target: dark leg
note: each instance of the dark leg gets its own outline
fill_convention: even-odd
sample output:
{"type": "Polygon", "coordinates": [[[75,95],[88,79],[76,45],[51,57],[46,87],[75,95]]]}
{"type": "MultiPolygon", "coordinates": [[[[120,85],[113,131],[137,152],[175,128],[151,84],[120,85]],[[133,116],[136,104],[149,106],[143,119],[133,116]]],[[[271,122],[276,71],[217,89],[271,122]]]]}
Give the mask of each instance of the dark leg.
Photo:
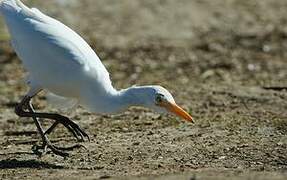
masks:
{"type": "MultiPolygon", "coordinates": [[[[44,141],[43,140],[43,145],[39,147],[40,146],[34,146],[35,148],[35,152],[38,152],[39,155],[39,149],[43,149],[43,153],[46,153],[47,149],[48,148],[49,148],[56,154],[62,156],[68,156],[68,153],[62,151],[67,151],[74,150],[74,149],[83,147],[86,148],[82,145],[78,144],[68,147],[62,148],[64,147],[58,147],[54,145],[51,144],[45,134],[46,134],[47,131],[44,134],[44,131],[42,131],[40,132],[41,136],[45,135],[43,136],[47,139],[44,141]]],[[[31,101],[30,100],[28,109],[31,113],[35,113],[35,111],[32,104],[31,105],[31,101]]],[[[50,130],[50,132],[49,133],[60,123],[56,122],[47,130],[50,130]]],[[[38,118],[34,117],[33,117],[34,120],[38,118]]],[[[38,123],[40,126],[41,128],[41,125],[38,121],[38,123]]]]}
{"type": "MultiPolygon", "coordinates": [[[[64,116],[62,116],[58,114],[40,113],[36,113],[31,110],[30,111],[32,112],[26,112],[19,108],[22,108],[20,107],[16,108],[16,114],[20,116],[21,117],[33,117],[50,119],[62,124],[63,125],[80,141],[84,141],[85,136],[89,141],[89,136],[75,123],[68,118],[64,116]]],[[[52,129],[48,130],[51,131],[52,129]]]]}
{"type": "MultiPolygon", "coordinates": [[[[45,153],[47,149],[48,148],[49,148],[56,154],[62,156],[68,156],[68,154],[59,150],[53,146],[47,137],[44,133],[43,129],[37,117],[35,116],[31,116],[33,119],[42,139],[43,144],[43,148],[44,152],[42,153],[45,153]]],[[[16,106],[15,110],[16,114],[20,116],[21,117],[28,117],[24,115],[25,113],[22,108],[24,107],[22,106],[26,106],[30,112],[33,112],[33,108],[30,102],[31,98],[26,96],[19,105],[16,106]]]]}
{"type": "MultiPolygon", "coordinates": [[[[52,124],[52,126],[47,129],[44,134],[47,135],[51,134],[52,132],[60,123],[61,122],[58,121],[54,122],[54,124],[52,124]]],[[[81,142],[84,141],[83,138],[82,136],[80,140],[76,133],[74,133],[74,131],[69,129],[69,127],[67,127],[70,131],[77,139],[77,140],[81,142]]],[[[85,137],[87,137],[89,141],[90,141],[89,137],[86,133],[85,137]]],[[[34,110],[33,113],[35,113],[34,110]]]]}
{"type": "Polygon", "coordinates": [[[56,128],[59,123],[59,122],[56,121],[51,127],[46,130],[44,134],[49,134],[56,128]]]}
{"type": "Polygon", "coordinates": [[[39,113],[35,113],[32,104],[30,103],[31,97],[27,96],[21,101],[21,103],[15,107],[15,113],[21,117],[32,117],[42,138],[43,144],[41,147],[37,146],[35,150],[38,152],[39,149],[43,149],[43,150],[45,154],[46,149],[48,148],[52,150],[55,154],[62,156],[66,156],[69,154],[65,152],[62,151],[67,150],[71,150],[75,148],[81,147],[80,145],[76,145],[72,147],[66,148],[60,148],[53,145],[52,144],[47,137],[40,123],[38,118],[46,118],[51,119],[56,121],[54,125],[45,132],[48,133],[46,132],[50,133],[56,126],[58,122],[59,123],[63,124],[70,132],[72,132],[75,137],[79,140],[83,141],[86,136],[89,140],[89,138],[87,134],[76,124],[68,118],[57,114],[39,113]],[[28,107],[29,112],[25,112],[23,109],[24,107],[28,107]]]}

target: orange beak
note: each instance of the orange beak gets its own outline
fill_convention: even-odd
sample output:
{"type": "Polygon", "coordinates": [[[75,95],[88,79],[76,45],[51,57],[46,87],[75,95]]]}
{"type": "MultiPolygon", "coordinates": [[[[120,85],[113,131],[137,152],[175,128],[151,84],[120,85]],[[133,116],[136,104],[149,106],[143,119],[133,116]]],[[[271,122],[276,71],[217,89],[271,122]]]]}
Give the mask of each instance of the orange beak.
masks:
{"type": "Polygon", "coordinates": [[[180,117],[189,122],[192,122],[193,124],[193,119],[191,115],[190,115],[179,106],[177,104],[168,102],[165,102],[160,105],[164,107],[167,109],[167,110],[175,114],[180,117]]]}

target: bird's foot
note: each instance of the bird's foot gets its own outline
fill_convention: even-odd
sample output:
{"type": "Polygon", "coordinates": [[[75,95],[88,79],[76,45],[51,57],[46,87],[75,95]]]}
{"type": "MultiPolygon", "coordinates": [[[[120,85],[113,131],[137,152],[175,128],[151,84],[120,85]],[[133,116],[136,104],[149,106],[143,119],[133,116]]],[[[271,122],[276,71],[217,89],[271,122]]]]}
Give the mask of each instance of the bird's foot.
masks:
{"type": "Polygon", "coordinates": [[[90,141],[90,137],[89,136],[85,131],[81,129],[81,127],[67,117],[59,115],[56,114],[57,118],[55,118],[56,122],[49,128],[44,132],[44,135],[48,135],[55,129],[58,124],[61,124],[69,130],[78,141],[79,142],[84,142],[86,137],[87,140],[90,141]]]}
{"type": "Polygon", "coordinates": [[[74,136],[78,141],[79,142],[83,142],[85,141],[85,137],[90,143],[90,138],[88,134],[83,130],[81,128],[79,125],[72,121],[68,118],[66,118],[70,121],[63,121],[62,124],[67,127],[68,126],[72,128],[68,128],[72,133],[74,136]]]}
{"type": "Polygon", "coordinates": [[[57,155],[64,157],[68,157],[69,155],[69,153],[65,151],[73,151],[75,149],[84,148],[86,151],[87,149],[84,145],[78,144],[72,145],[74,146],[66,147],[59,147],[52,144],[48,142],[49,143],[45,143],[42,145],[35,145],[32,147],[32,151],[37,155],[40,157],[41,157],[50,152],[51,152],[57,155]],[[51,151],[47,150],[50,149],[51,151]]]}
{"type": "Polygon", "coordinates": [[[74,136],[77,140],[81,142],[85,141],[85,137],[86,138],[90,141],[88,134],[87,134],[81,129],[79,125],[78,125],[68,118],[64,116],[58,114],[42,113],[37,113],[35,112],[30,100],[31,100],[31,96],[25,96],[21,102],[15,108],[15,113],[21,117],[32,117],[39,132],[41,136],[43,142],[42,146],[35,145],[32,149],[34,152],[40,156],[42,156],[47,153],[48,148],[49,149],[55,154],[63,157],[67,157],[69,155],[66,151],[70,151],[76,148],[84,147],[81,145],[76,145],[69,147],[65,148],[61,148],[54,145],[50,142],[47,136],[49,134],[50,134],[57,125],[57,124],[61,124],[65,126],[74,136]],[[45,132],[43,129],[41,124],[38,120],[43,120],[41,118],[54,120],[56,122],[45,132]],[[24,111],[24,109],[28,109],[28,111],[24,111]]]}

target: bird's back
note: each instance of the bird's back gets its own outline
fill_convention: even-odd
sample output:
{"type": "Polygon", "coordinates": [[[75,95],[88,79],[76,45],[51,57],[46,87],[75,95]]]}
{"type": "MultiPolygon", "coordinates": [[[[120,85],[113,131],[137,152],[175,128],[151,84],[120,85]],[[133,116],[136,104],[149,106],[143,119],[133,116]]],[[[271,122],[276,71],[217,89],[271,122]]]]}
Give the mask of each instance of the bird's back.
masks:
{"type": "Polygon", "coordinates": [[[75,32],[60,22],[42,13],[38,10],[34,8],[31,9],[27,7],[18,0],[5,0],[0,3],[0,10],[4,17],[10,33],[11,35],[12,44],[17,54],[23,62],[24,66],[29,72],[32,79],[36,81],[42,86],[59,95],[72,96],[78,96],[82,83],[92,83],[100,89],[106,89],[111,88],[111,83],[108,72],[96,54],[88,44],[75,32]]]}

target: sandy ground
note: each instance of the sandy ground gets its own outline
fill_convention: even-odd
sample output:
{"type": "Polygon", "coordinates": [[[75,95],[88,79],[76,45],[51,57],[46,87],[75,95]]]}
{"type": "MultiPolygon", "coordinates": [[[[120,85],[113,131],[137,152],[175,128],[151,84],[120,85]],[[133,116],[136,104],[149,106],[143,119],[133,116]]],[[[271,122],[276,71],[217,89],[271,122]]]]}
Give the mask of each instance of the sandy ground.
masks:
{"type": "MultiPolygon", "coordinates": [[[[269,90],[264,87],[287,87],[287,0],[254,0],[250,1],[232,0],[157,0],[151,1],[129,0],[120,1],[104,0],[65,0],[35,1],[30,0],[30,4],[39,8],[48,14],[61,20],[81,34],[97,52],[110,72],[114,85],[118,88],[125,88],[134,84],[161,84],[172,91],[177,101],[194,116],[196,124],[188,124],[172,116],[162,116],[143,108],[132,108],[120,115],[104,116],[92,114],[80,107],[66,114],[78,123],[91,136],[91,142],[82,143],[90,150],[81,149],[72,152],[70,157],[66,159],[50,154],[40,158],[33,154],[31,147],[40,140],[31,119],[19,118],[12,112],[15,105],[25,93],[28,87],[23,83],[24,73],[23,67],[10,46],[6,28],[1,27],[0,57],[0,179],[96,179],[100,178],[125,179],[263,179],[287,179],[287,91],[269,90]]],[[[73,144],[74,140],[64,128],[60,127],[50,137],[55,143],[63,145],[73,144]]],[[[34,102],[38,110],[47,112],[56,110],[48,107],[43,93],[34,102]]]]}

